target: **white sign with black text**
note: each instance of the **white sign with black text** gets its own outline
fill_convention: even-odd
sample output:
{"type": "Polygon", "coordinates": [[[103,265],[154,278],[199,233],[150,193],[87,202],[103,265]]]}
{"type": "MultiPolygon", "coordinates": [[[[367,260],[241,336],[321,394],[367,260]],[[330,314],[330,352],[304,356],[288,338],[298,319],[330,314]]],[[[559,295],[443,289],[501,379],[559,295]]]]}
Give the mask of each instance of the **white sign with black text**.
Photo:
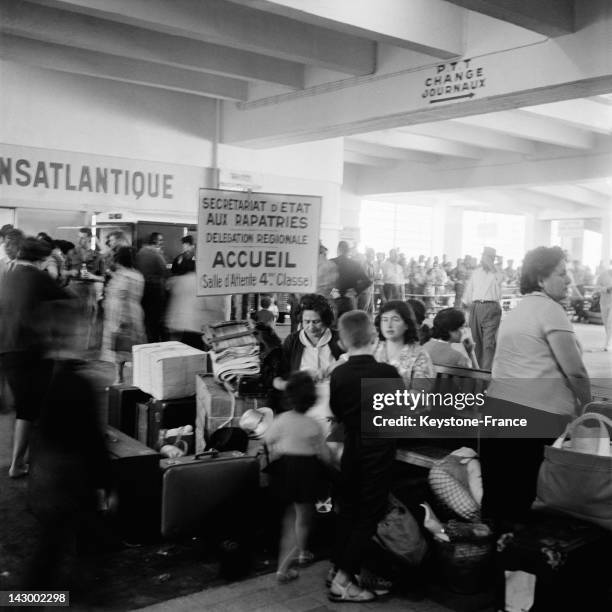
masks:
{"type": "Polygon", "coordinates": [[[287,292],[308,293],[314,291],[316,286],[321,207],[321,197],[309,196],[229,191],[225,190],[201,189],[199,193],[198,226],[198,246],[196,264],[198,281],[197,296],[262,292],[287,292]]]}

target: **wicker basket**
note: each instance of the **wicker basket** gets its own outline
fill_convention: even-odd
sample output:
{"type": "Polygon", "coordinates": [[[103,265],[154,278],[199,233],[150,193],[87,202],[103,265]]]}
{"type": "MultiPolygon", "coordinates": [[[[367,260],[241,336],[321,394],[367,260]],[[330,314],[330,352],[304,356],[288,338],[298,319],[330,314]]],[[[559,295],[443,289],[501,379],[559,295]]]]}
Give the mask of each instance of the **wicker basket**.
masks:
{"type": "Polygon", "coordinates": [[[447,532],[451,538],[451,542],[442,542],[434,539],[434,553],[445,584],[451,591],[462,594],[473,594],[486,589],[491,583],[491,577],[492,566],[491,559],[495,549],[495,538],[493,534],[483,537],[477,537],[457,534],[453,536],[452,525],[448,524],[447,532]]]}

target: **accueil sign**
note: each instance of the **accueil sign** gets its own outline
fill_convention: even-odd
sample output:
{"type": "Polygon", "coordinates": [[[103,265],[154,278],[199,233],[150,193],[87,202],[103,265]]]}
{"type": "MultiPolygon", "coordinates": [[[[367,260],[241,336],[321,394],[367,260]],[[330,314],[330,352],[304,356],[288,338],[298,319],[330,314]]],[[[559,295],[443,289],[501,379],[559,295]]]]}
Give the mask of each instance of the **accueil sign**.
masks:
{"type": "Polygon", "coordinates": [[[311,293],[316,287],[321,206],[321,197],[309,196],[231,191],[227,190],[200,189],[198,215],[198,245],[196,265],[198,281],[197,296],[260,292],[284,292],[311,293]]]}
{"type": "Polygon", "coordinates": [[[473,63],[472,59],[465,59],[436,65],[435,73],[425,79],[421,97],[431,104],[433,103],[457,100],[468,100],[473,98],[477,92],[486,86],[486,78],[484,72],[484,68],[473,63]]]}

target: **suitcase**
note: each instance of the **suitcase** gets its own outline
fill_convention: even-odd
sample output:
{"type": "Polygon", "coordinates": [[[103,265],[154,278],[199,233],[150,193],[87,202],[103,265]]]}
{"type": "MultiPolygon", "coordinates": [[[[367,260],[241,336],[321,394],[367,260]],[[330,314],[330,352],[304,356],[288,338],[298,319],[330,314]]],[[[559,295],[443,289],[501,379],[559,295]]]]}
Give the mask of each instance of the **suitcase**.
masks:
{"type": "Polygon", "coordinates": [[[498,542],[497,569],[497,590],[498,610],[518,610],[516,598],[524,597],[524,589],[531,590],[533,605],[527,609],[531,612],[572,612],[583,609],[594,612],[612,609],[611,602],[607,600],[610,581],[608,568],[611,537],[609,533],[596,526],[572,518],[535,513],[533,521],[512,533],[503,535],[498,542]],[[521,579],[522,586],[512,586],[510,581],[521,579]],[[533,575],[531,577],[513,573],[518,571],[533,575]],[[536,588],[532,589],[534,576],[536,588]]]}
{"type": "Polygon", "coordinates": [[[119,531],[123,538],[131,542],[150,541],[159,537],[159,516],[161,485],[161,477],[159,469],[160,455],[156,452],[115,428],[107,426],[105,438],[111,462],[112,486],[117,499],[116,516],[119,531]]]}
{"type": "Polygon", "coordinates": [[[257,493],[259,477],[259,464],[256,458],[236,451],[222,452],[209,451],[195,456],[187,456],[176,459],[162,459],[160,463],[162,474],[161,533],[165,538],[211,534],[217,529],[221,529],[220,522],[237,513],[237,518],[241,520],[249,513],[249,504],[253,503],[257,493]]]}
{"type": "MultiPolygon", "coordinates": [[[[142,443],[154,449],[159,449],[163,442],[163,431],[190,424],[195,431],[196,411],[196,401],[194,396],[175,400],[157,400],[153,398],[146,402],[137,404],[138,412],[137,439],[142,443]]],[[[188,452],[193,452],[194,442],[194,434],[189,439],[185,438],[190,445],[188,452]]]]}
{"type": "Polygon", "coordinates": [[[134,438],[137,437],[138,412],[137,403],[145,403],[150,399],[150,395],[144,392],[137,387],[121,384],[123,385],[112,385],[107,388],[108,394],[108,403],[107,424],[134,438]]]}

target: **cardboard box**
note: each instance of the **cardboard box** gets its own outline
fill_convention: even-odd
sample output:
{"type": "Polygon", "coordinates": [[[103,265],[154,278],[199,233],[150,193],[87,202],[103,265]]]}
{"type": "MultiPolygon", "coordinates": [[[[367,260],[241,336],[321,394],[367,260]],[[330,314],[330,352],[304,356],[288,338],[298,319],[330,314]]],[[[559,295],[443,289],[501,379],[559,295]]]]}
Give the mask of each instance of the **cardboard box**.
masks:
{"type": "Polygon", "coordinates": [[[158,400],[178,399],[195,395],[195,375],[206,371],[206,353],[179,342],[169,342],[156,345],[141,345],[134,348],[134,371],[138,373],[135,378],[138,387],[158,400]]]}

